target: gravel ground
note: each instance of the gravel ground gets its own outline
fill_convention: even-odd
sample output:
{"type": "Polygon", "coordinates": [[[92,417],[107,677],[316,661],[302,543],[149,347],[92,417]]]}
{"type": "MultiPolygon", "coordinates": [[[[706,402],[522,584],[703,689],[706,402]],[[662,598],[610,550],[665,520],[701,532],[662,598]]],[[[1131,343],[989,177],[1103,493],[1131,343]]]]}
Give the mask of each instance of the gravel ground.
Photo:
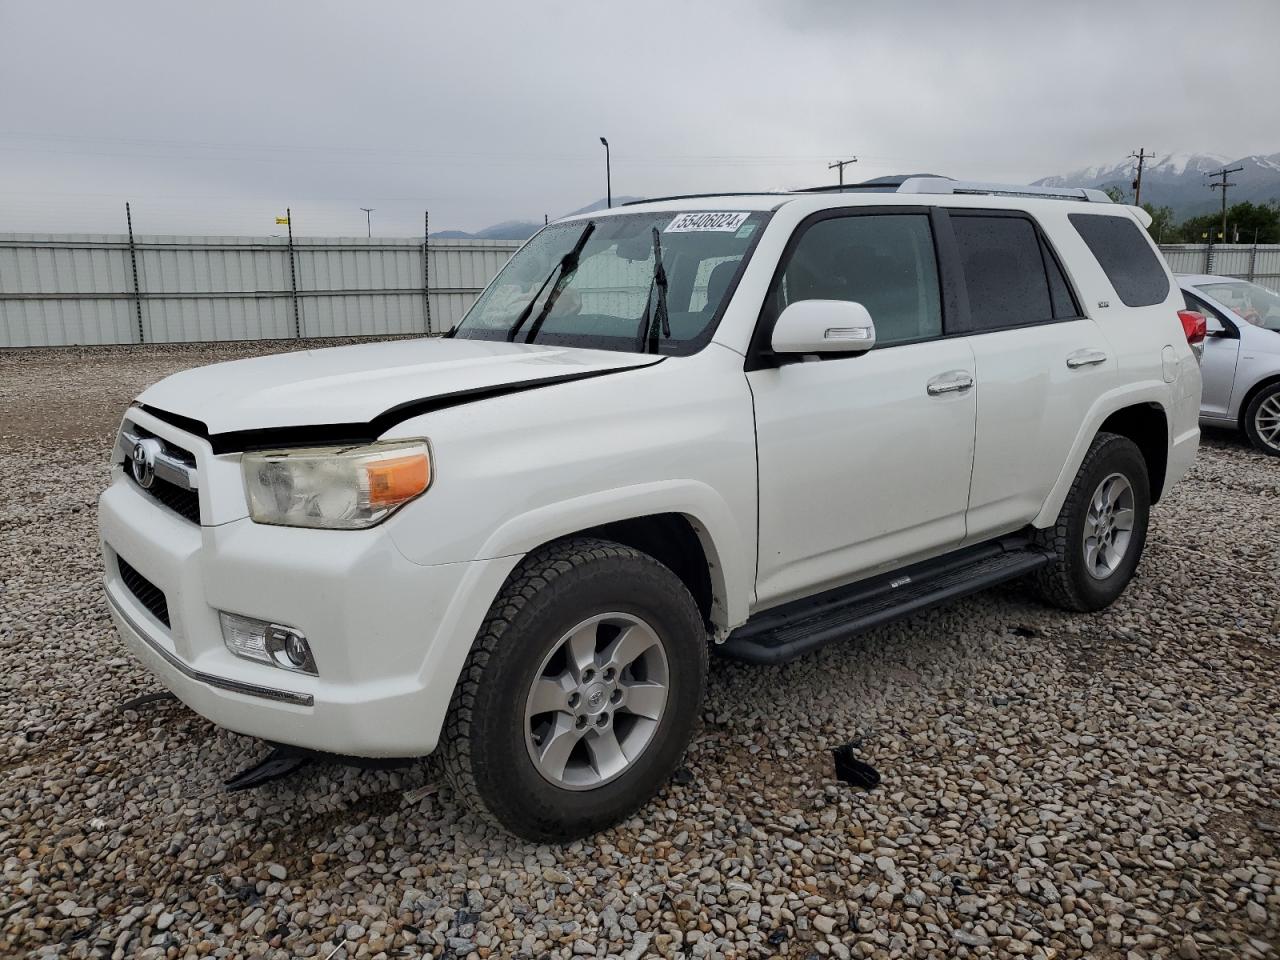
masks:
{"type": "Polygon", "coordinates": [[[1116,607],[1098,616],[1071,616],[1044,609],[1010,588],[928,614],[776,669],[713,661],[704,726],[675,782],[629,823],[562,849],[518,843],[467,816],[427,762],[387,772],[318,765],[251,793],[225,794],[221,781],[262,756],[260,743],[219,730],[173,701],[122,712],[121,702],[158,688],[115,638],[100,592],[93,503],[107,476],[106,453],[122,407],[142,385],[178,368],[273,349],[258,344],[0,353],[0,757],[0,956],[285,957],[479,956],[714,957],[1280,957],[1280,599],[1280,466],[1227,435],[1208,437],[1191,476],[1157,507],[1140,576],[1116,607]],[[830,749],[852,740],[885,781],[866,793],[833,780],[830,749]]]}

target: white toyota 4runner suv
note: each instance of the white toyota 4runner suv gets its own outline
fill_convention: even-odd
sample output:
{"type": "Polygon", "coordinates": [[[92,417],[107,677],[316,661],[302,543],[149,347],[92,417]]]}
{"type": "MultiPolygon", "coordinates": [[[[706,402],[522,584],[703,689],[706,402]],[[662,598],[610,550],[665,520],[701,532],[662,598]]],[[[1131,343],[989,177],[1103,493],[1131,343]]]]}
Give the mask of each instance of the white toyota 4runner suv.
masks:
{"type": "Polygon", "coordinates": [[[710,651],[766,665],[998,582],[1024,577],[1049,603],[1072,611],[1095,611],[1117,600],[1140,561],[1151,505],[1183,475],[1197,452],[1201,381],[1192,342],[1204,335],[1135,212],[1091,191],[987,186],[933,178],[899,178],[840,190],[662,199],[567,219],[544,228],[518,251],[449,336],[282,354],[183,371],[145,390],[125,415],[99,517],[107,596],[116,626],[138,657],[189,707],[221,726],[271,742],[351,757],[415,758],[438,750],[457,794],[513,833],[540,840],[582,836],[623,818],[657,791],[677,766],[698,721],[710,651]]]}

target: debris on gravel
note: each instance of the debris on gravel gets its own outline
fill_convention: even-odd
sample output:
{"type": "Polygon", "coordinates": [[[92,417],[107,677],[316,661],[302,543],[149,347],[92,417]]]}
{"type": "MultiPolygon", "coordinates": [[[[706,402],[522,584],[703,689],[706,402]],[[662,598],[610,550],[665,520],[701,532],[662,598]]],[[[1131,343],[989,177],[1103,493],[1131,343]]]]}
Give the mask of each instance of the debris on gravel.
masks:
{"type": "Polygon", "coordinates": [[[1280,466],[1231,435],[1207,436],[1192,474],[1155,508],[1147,552],[1134,583],[1113,609],[1085,617],[1045,609],[1015,588],[999,589],[771,669],[713,660],[703,724],[679,776],[633,819],[590,840],[561,847],[526,845],[468,816],[426,761],[400,769],[364,770],[319,763],[255,790],[228,794],[221,783],[262,755],[263,744],[216,728],[172,699],[119,706],[160,688],[115,637],[101,594],[93,505],[107,479],[110,442],[125,404],[148,382],[187,366],[276,350],[329,345],[301,342],[0,351],[0,710],[0,956],[150,958],[641,957],[1032,958],[1280,958],[1280,466]],[[883,779],[871,792],[836,780],[832,751],[850,742],[883,779]]]}

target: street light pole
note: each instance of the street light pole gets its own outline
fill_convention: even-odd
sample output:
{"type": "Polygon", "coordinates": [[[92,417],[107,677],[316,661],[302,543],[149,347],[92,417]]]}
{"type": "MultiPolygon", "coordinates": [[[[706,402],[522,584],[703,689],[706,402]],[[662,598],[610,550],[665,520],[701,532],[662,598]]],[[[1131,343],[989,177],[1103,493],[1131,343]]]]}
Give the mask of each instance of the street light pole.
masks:
{"type": "Polygon", "coordinates": [[[361,207],[360,209],[366,213],[367,227],[367,238],[371,238],[371,212],[376,208],[365,208],[361,207]]]}
{"type": "Polygon", "coordinates": [[[607,198],[607,207],[611,208],[612,204],[611,199],[611,180],[610,157],[610,149],[608,140],[603,136],[599,138],[606,151],[606,176],[607,198]]]}

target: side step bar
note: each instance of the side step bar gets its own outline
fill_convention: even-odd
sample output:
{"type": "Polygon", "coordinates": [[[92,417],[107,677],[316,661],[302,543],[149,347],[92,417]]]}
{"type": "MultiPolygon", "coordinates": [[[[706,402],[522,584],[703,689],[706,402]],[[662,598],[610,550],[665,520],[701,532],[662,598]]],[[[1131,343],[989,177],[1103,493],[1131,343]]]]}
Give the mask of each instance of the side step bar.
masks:
{"type": "Polygon", "coordinates": [[[1020,537],[1011,537],[951,553],[939,558],[764,611],[734,631],[716,650],[728,657],[756,664],[785,663],[837,639],[842,639],[1027,574],[1050,562],[1050,556],[1020,537]]]}

